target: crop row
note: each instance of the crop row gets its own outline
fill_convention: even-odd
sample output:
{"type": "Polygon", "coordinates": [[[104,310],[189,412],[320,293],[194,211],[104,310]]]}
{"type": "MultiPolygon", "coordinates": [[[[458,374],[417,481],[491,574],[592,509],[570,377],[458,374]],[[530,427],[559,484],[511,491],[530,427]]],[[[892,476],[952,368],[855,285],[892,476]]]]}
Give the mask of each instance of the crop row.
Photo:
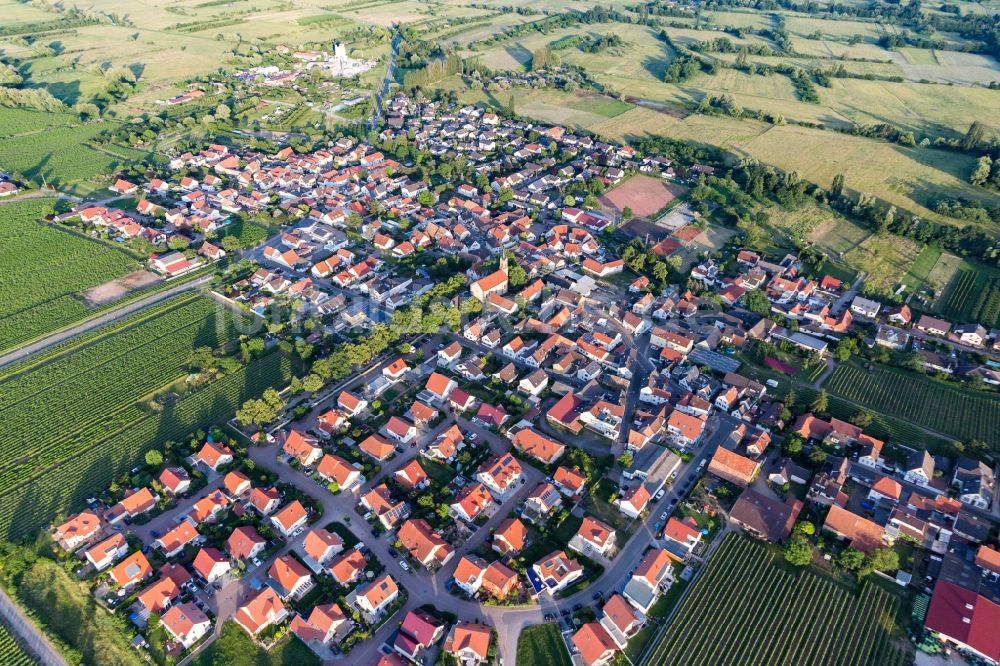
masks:
{"type": "Polygon", "coordinates": [[[200,390],[177,401],[159,413],[147,415],[124,428],[106,433],[104,438],[94,441],[71,457],[66,458],[44,470],[39,470],[29,479],[21,479],[17,485],[0,492],[0,538],[15,540],[49,524],[55,518],[81,505],[85,498],[105,488],[117,476],[124,473],[141,460],[146,451],[160,447],[167,440],[178,441],[191,432],[227,420],[246,399],[259,395],[265,388],[284,385],[290,377],[291,367],[287,359],[279,353],[272,353],[242,369],[213,382],[200,390]]]}
{"type": "Polygon", "coordinates": [[[21,648],[9,632],[6,627],[0,624],[0,664],[7,666],[32,666],[36,663],[34,659],[21,648]]]}
{"type": "Polygon", "coordinates": [[[827,385],[830,391],[872,409],[911,420],[916,423],[964,440],[979,439],[1000,450],[1000,400],[988,396],[955,389],[926,378],[888,369],[877,367],[870,371],[849,364],[840,364],[827,385]]]}
{"type": "Polygon", "coordinates": [[[975,296],[976,291],[974,287],[979,281],[979,275],[974,270],[962,269],[952,280],[940,311],[943,316],[950,319],[964,319],[967,315],[969,308],[969,298],[975,296]]]}
{"type": "Polygon", "coordinates": [[[863,584],[859,594],[849,592],[837,584],[809,571],[790,573],[775,565],[767,547],[737,535],[730,535],[711,558],[707,569],[697,581],[646,663],[725,664],[848,664],[899,663],[904,657],[893,644],[891,635],[897,603],[895,597],[873,584],[863,584]]]}
{"type": "Polygon", "coordinates": [[[142,417],[143,413],[136,404],[140,398],[180,377],[191,348],[223,342],[236,334],[234,316],[224,309],[218,318],[214,306],[205,299],[197,299],[157,318],[0,384],[3,400],[0,416],[6,427],[0,433],[0,467],[5,470],[0,488],[9,486],[11,472],[18,479],[54,462],[112,431],[142,417]]]}

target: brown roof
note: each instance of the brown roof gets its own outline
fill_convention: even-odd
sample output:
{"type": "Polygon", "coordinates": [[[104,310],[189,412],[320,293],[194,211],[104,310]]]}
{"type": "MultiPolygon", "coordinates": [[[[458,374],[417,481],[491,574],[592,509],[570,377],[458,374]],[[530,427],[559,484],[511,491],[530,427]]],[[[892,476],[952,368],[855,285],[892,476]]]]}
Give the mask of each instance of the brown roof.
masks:
{"type": "Polygon", "coordinates": [[[747,529],[770,541],[779,541],[787,538],[803,505],[801,501],[791,499],[787,502],[782,502],[760,494],[751,489],[745,489],[737,500],[730,512],[730,519],[747,529]]]}
{"type": "Polygon", "coordinates": [[[752,482],[760,467],[759,463],[722,447],[718,447],[708,467],[709,472],[724,479],[745,487],[752,482]]]}
{"type": "Polygon", "coordinates": [[[585,664],[591,666],[602,661],[609,652],[615,652],[617,648],[611,637],[601,624],[597,622],[585,623],[573,636],[572,640],[585,664]]]}
{"type": "Polygon", "coordinates": [[[870,553],[882,545],[884,530],[881,526],[836,505],[831,506],[823,527],[851,541],[851,546],[866,553],[870,553]]]}

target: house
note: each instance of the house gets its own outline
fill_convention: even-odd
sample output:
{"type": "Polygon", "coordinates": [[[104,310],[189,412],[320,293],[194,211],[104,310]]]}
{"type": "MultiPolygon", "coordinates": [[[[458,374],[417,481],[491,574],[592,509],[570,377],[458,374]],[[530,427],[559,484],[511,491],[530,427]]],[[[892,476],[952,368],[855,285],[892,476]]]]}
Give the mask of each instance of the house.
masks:
{"type": "Polygon", "coordinates": [[[442,374],[436,372],[432,372],[427,381],[425,387],[428,392],[437,400],[442,402],[448,399],[452,391],[457,388],[457,383],[452,379],[442,374]]]}
{"type": "Polygon", "coordinates": [[[421,609],[408,611],[401,624],[393,644],[394,649],[400,654],[417,663],[423,663],[422,653],[438,642],[444,634],[445,624],[421,609]]]}
{"type": "Polygon", "coordinates": [[[575,499],[579,499],[587,482],[587,477],[576,468],[571,468],[564,466],[559,466],[553,475],[553,483],[565,496],[575,499]]]}
{"type": "Polygon", "coordinates": [[[399,597],[399,589],[393,578],[389,574],[385,574],[371,582],[356,589],[352,594],[356,608],[368,616],[373,618],[377,617],[391,605],[399,597]]]}
{"type": "Polygon", "coordinates": [[[128,545],[124,536],[120,533],[115,533],[110,537],[102,541],[96,545],[86,550],[85,557],[97,571],[102,571],[124,557],[128,552],[128,545]]]}
{"type": "Polygon", "coordinates": [[[169,495],[174,496],[182,495],[187,492],[190,487],[191,479],[188,473],[184,468],[178,467],[168,467],[163,470],[158,478],[159,483],[163,486],[164,491],[169,495]]]}
{"type": "Polygon", "coordinates": [[[360,551],[356,549],[352,549],[332,560],[328,569],[336,582],[341,585],[345,586],[359,579],[364,572],[367,563],[364,557],[360,551]]]}
{"type": "Polygon", "coordinates": [[[623,596],[640,611],[646,614],[655,602],[661,591],[668,589],[672,582],[672,567],[670,553],[666,550],[651,548],[646,552],[623,591],[623,596]]]}
{"type": "Polygon", "coordinates": [[[707,422],[707,417],[689,414],[676,408],[669,416],[666,424],[668,435],[672,442],[683,448],[689,448],[695,445],[701,438],[707,422]]]}
{"type": "Polygon", "coordinates": [[[429,458],[445,462],[451,462],[457,453],[464,445],[464,437],[457,425],[453,425],[445,431],[437,436],[437,438],[424,449],[423,454],[429,458]]]}
{"type": "Polygon", "coordinates": [[[414,459],[392,474],[393,478],[401,485],[405,488],[411,490],[421,489],[428,484],[428,476],[416,458],[414,459]]]}
{"type": "Polygon", "coordinates": [[[552,511],[559,508],[562,504],[562,496],[552,483],[541,482],[524,501],[523,516],[532,522],[539,523],[552,511]]]}
{"type": "Polygon", "coordinates": [[[839,538],[848,540],[851,547],[869,554],[886,543],[889,539],[883,527],[836,505],[830,507],[822,530],[830,532],[839,538]]]}
{"type": "Polygon", "coordinates": [[[406,521],[400,528],[397,534],[398,539],[414,560],[429,570],[437,568],[447,563],[454,556],[454,548],[432,530],[430,525],[424,519],[412,519],[406,521]]]}
{"type": "Polygon", "coordinates": [[[494,550],[502,555],[511,555],[519,553],[526,546],[527,534],[527,529],[523,523],[517,518],[507,518],[498,525],[494,531],[492,547],[494,550]]]}
{"type": "Polygon", "coordinates": [[[276,487],[269,487],[267,488],[254,488],[251,492],[249,498],[249,504],[262,516],[267,516],[274,512],[281,504],[282,496],[276,487]]]}
{"type": "Polygon", "coordinates": [[[120,588],[128,589],[140,582],[152,574],[152,568],[144,554],[141,552],[136,552],[121,561],[111,569],[110,576],[112,581],[120,588]]]}
{"type": "Polygon", "coordinates": [[[290,630],[301,640],[308,645],[316,643],[328,646],[336,637],[345,639],[352,626],[351,622],[337,603],[333,603],[315,605],[312,610],[307,620],[303,615],[296,615],[290,625],[290,630]]]}
{"type": "Polygon", "coordinates": [[[859,295],[852,300],[850,307],[851,312],[855,315],[870,319],[876,319],[882,306],[879,302],[865,298],[859,295]]]}
{"type": "Polygon", "coordinates": [[[306,510],[298,500],[293,500],[271,518],[271,522],[285,538],[288,538],[298,529],[305,526],[308,516],[306,510]]]}
{"type": "Polygon", "coordinates": [[[742,492],[730,512],[729,521],[733,524],[754,537],[772,542],[782,541],[788,537],[803,506],[801,501],[791,498],[784,502],[761,494],[750,488],[742,492]]]}
{"type": "Polygon", "coordinates": [[[471,597],[474,597],[478,592],[481,586],[484,573],[488,565],[486,561],[481,558],[474,555],[465,555],[459,561],[454,572],[453,577],[456,585],[464,591],[471,597]]]}
{"type": "Polygon", "coordinates": [[[323,451],[316,438],[305,434],[297,430],[292,429],[285,435],[282,447],[283,452],[297,460],[300,465],[307,467],[313,466],[323,455],[323,451]]]}
{"type": "Polygon", "coordinates": [[[473,522],[482,514],[493,507],[493,496],[482,482],[467,485],[459,492],[454,501],[450,506],[450,510],[453,516],[457,517],[467,522],[473,522]]]}
{"type": "Polygon", "coordinates": [[[887,321],[892,324],[899,326],[906,326],[910,324],[912,320],[912,313],[908,305],[903,304],[901,305],[888,308],[885,312],[887,321]]]}
{"type": "MultiPolygon", "coordinates": [[[[357,446],[362,452],[379,461],[383,461],[391,457],[394,453],[394,446],[388,441],[377,434],[373,434],[368,437],[357,446]]],[[[404,421],[399,427],[401,428],[405,426],[407,422],[404,421]]],[[[409,434],[409,428],[405,431],[409,434]]],[[[415,437],[415,426],[413,430],[415,437]]]]}
{"type": "Polygon", "coordinates": [[[708,465],[708,472],[737,485],[745,488],[752,484],[760,470],[760,463],[756,461],[719,446],[708,465]]]}
{"type": "Polygon", "coordinates": [[[387,434],[401,444],[408,444],[417,436],[417,428],[412,422],[397,416],[391,416],[384,429],[387,434]]]}
{"type": "Polygon", "coordinates": [[[951,328],[951,323],[943,320],[932,317],[928,315],[921,315],[916,324],[916,328],[925,333],[943,337],[947,335],[951,328]]]}
{"type": "Polygon", "coordinates": [[[208,583],[212,583],[218,580],[231,571],[231,565],[229,559],[216,549],[210,547],[200,548],[191,565],[195,573],[208,583]]]}
{"type": "Polygon", "coordinates": [[[511,440],[515,449],[547,465],[553,464],[564,455],[566,449],[564,445],[530,428],[522,428],[515,433],[511,440]]]}
{"type": "Polygon", "coordinates": [[[504,454],[482,464],[476,472],[475,478],[486,486],[498,501],[504,500],[524,482],[524,477],[521,465],[512,454],[504,454]]]}
{"type": "Polygon", "coordinates": [[[985,463],[961,456],[956,463],[952,481],[953,485],[958,487],[960,502],[988,511],[992,505],[995,489],[995,481],[992,469],[985,463]]]}
{"type": "Polygon", "coordinates": [[[328,438],[336,434],[348,426],[348,422],[346,417],[339,409],[330,409],[317,417],[317,422],[316,429],[321,433],[323,437],[328,438]]]}
{"type": "Polygon", "coordinates": [[[308,569],[301,563],[290,555],[282,555],[276,559],[268,571],[269,583],[278,593],[282,600],[293,599],[299,599],[307,593],[315,584],[309,573],[308,569]]]}
{"type": "Polygon", "coordinates": [[[243,495],[250,491],[252,486],[250,479],[244,474],[238,471],[231,471],[226,474],[223,480],[223,485],[230,496],[235,498],[243,495]]]}
{"type": "Polygon", "coordinates": [[[193,602],[189,602],[170,607],[162,616],[160,623],[169,635],[186,649],[190,648],[210,631],[212,624],[206,614],[193,602]]]}
{"type": "Polygon", "coordinates": [[[195,460],[216,472],[220,466],[224,466],[232,463],[234,459],[233,453],[226,445],[211,441],[207,441],[195,456],[195,460]]]}
{"type": "Polygon", "coordinates": [[[340,393],[338,397],[338,407],[346,414],[350,417],[354,417],[364,412],[368,406],[368,401],[353,393],[345,390],[340,393]]]}
{"type": "Polygon", "coordinates": [[[518,387],[520,391],[528,395],[537,396],[548,386],[549,380],[547,372],[543,369],[539,369],[519,380],[518,387]]]}
{"type": "Polygon", "coordinates": [[[645,511],[648,506],[651,496],[644,483],[640,483],[624,492],[614,501],[621,513],[633,519],[637,518],[645,511]]]}
{"type": "Polygon", "coordinates": [[[598,555],[604,557],[609,557],[615,550],[616,533],[614,529],[587,515],[583,520],[577,533],[571,539],[568,544],[570,548],[586,556],[591,557],[598,555]]]}
{"type": "Polygon", "coordinates": [[[564,589],[583,576],[584,572],[583,566],[574,560],[570,559],[565,552],[560,550],[549,554],[532,565],[532,569],[538,579],[542,582],[543,590],[553,594],[564,589]]]}
{"type": "Polygon", "coordinates": [[[629,640],[642,629],[646,622],[645,615],[636,609],[621,595],[616,593],[607,600],[602,608],[602,615],[600,623],[611,637],[619,648],[624,648],[629,640]]]}
{"type": "Polygon", "coordinates": [[[405,502],[397,500],[393,497],[387,485],[383,483],[372,489],[361,497],[360,504],[365,510],[375,515],[384,528],[388,531],[395,529],[396,525],[409,514],[409,507],[405,502]]]}
{"type": "Polygon", "coordinates": [[[339,535],[322,528],[313,528],[306,535],[302,544],[304,553],[312,560],[320,565],[324,565],[336,555],[342,552],[344,548],[344,541],[339,535]]]}
{"type": "Polygon", "coordinates": [[[70,551],[74,550],[79,546],[98,536],[103,526],[101,519],[94,513],[90,511],[84,511],[73,516],[55,529],[55,537],[60,546],[65,550],[70,551]]]}
{"type": "Polygon", "coordinates": [[[269,627],[280,623],[287,618],[288,612],[277,592],[269,586],[265,586],[244,605],[239,608],[232,619],[252,636],[256,636],[263,630],[269,627]]]}
{"type": "Polygon", "coordinates": [[[971,346],[980,347],[984,345],[988,338],[988,332],[981,324],[974,323],[955,326],[951,335],[963,344],[971,346]]]}
{"type": "Polygon", "coordinates": [[[519,586],[519,579],[518,574],[499,561],[494,561],[487,566],[483,574],[481,585],[481,590],[495,599],[504,599],[511,595],[519,586]]]}
{"type": "Polygon", "coordinates": [[[162,614],[181,594],[181,588],[175,580],[165,575],[138,593],[136,598],[140,608],[140,615],[146,615],[157,613],[162,614]]]}
{"type": "Polygon", "coordinates": [[[934,458],[925,450],[914,452],[908,456],[905,467],[904,480],[908,483],[924,486],[927,486],[934,477],[935,463],[934,458]]]}
{"type": "Polygon", "coordinates": [[[686,561],[701,540],[703,534],[694,519],[689,516],[682,520],[674,517],[670,517],[664,529],[664,541],[668,554],[674,559],[682,563],[686,561]]]}
{"type": "Polygon", "coordinates": [[[448,366],[454,364],[461,358],[462,350],[461,344],[457,342],[453,342],[437,352],[437,364],[440,366],[448,366]]]}
{"type": "Polygon", "coordinates": [[[199,535],[192,524],[186,520],[182,520],[178,525],[154,541],[154,546],[160,549],[166,558],[172,558],[182,551],[184,547],[198,539],[199,535]]]}
{"type": "Polygon", "coordinates": [[[481,663],[485,663],[489,658],[489,648],[492,638],[492,628],[487,625],[468,622],[458,622],[451,629],[447,636],[443,645],[443,650],[454,657],[460,666],[475,666],[481,663]]]}
{"type": "Polygon", "coordinates": [[[1000,623],[1000,606],[995,599],[941,578],[935,585],[924,623],[925,627],[936,634],[944,642],[981,659],[986,663],[1000,663],[1000,637],[997,632],[997,627],[1000,623]]]}
{"type": "Polygon", "coordinates": [[[572,636],[572,641],[578,652],[584,666],[606,666],[612,662],[618,649],[614,641],[601,623],[595,622],[590,622],[582,625],[572,636]]]}
{"type": "Polygon", "coordinates": [[[382,373],[385,378],[393,382],[400,381],[405,375],[408,369],[406,363],[400,358],[394,361],[390,364],[383,368],[382,373]]]}
{"type": "Polygon", "coordinates": [[[873,484],[868,494],[868,499],[876,503],[885,500],[892,503],[896,503],[900,500],[902,492],[902,488],[901,484],[890,477],[884,476],[880,476],[873,484]]]}
{"type": "Polygon", "coordinates": [[[783,458],[778,460],[773,470],[768,476],[768,480],[778,487],[793,483],[801,485],[808,483],[811,475],[809,471],[794,463],[790,459],[783,458]]]}
{"type": "Polygon", "coordinates": [[[325,454],[320,460],[316,468],[317,474],[328,482],[336,483],[339,491],[351,491],[363,484],[365,480],[359,470],[342,457],[331,454],[325,454]]]}
{"type": "Polygon", "coordinates": [[[233,559],[238,560],[244,560],[253,558],[260,554],[265,549],[267,542],[257,531],[253,526],[247,525],[235,527],[226,542],[226,550],[233,559]]]}

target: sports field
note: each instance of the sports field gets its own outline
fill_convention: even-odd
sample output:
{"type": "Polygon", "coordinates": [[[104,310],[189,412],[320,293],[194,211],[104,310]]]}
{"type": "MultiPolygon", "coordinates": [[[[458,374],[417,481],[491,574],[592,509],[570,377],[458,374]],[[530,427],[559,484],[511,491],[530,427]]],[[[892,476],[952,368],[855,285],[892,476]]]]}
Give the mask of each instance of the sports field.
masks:
{"type": "Polygon", "coordinates": [[[665,183],[660,179],[639,175],[629,179],[620,185],[602,195],[599,199],[602,205],[620,212],[625,208],[630,208],[636,218],[646,218],[661,210],[684,192],[685,188],[665,183]]]}
{"type": "Polygon", "coordinates": [[[843,664],[900,666],[908,661],[905,637],[896,625],[898,599],[874,583],[864,582],[853,592],[810,570],[789,572],[769,547],[733,532],[716,551],[645,663],[704,665],[729,663],[819,665],[839,666],[843,664]]]}

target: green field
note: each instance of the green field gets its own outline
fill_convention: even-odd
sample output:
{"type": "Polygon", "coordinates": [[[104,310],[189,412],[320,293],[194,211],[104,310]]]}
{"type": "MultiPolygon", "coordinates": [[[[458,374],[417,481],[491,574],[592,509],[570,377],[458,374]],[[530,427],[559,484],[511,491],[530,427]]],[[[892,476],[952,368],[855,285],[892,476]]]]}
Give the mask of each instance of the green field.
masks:
{"type": "Polygon", "coordinates": [[[0,624],[0,664],[4,664],[4,666],[30,666],[39,663],[20,647],[6,627],[0,624]]]}
{"type": "Polygon", "coordinates": [[[871,372],[853,364],[841,363],[827,383],[827,390],[874,411],[882,412],[955,437],[966,442],[972,439],[979,439],[995,450],[1000,450],[1000,398],[967,389],[960,389],[917,374],[883,366],[875,366],[871,372]]]}
{"type": "Polygon", "coordinates": [[[54,355],[5,370],[0,386],[0,416],[6,427],[0,438],[0,537],[16,538],[43,525],[89,495],[102,489],[118,474],[132,466],[149,448],[229,417],[246,398],[287,380],[289,369],[282,356],[275,353],[186,395],[180,385],[172,398],[162,398],[154,405],[146,405],[143,398],[183,377],[186,360],[194,347],[223,345],[236,335],[236,317],[200,295],[190,294],[169,300],[154,317],[142,312],[79,345],[72,341],[54,355]]]}
{"type": "Polygon", "coordinates": [[[517,666],[571,666],[572,663],[557,625],[552,624],[530,626],[524,628],[518,638],[516,662],[517,666]]]}
{"type": "Polygon", "coordinates": [[[52,212],[53,199],[34,199],[0,205],[0,263],[3,267],[3,278],[0,282],[0,349],[6,349],[81,319],[88,313],[87,307],[75,296],[81,291],[121,276],[140,268],[138,262],[124,252],[109,246],[77,236],[67,231],[41,221],[43,216],[52,212]]]}
{"type": "Polygon", "coordinates": [[[195,666],[215,666],[219,664],[239,664],[243,666],[308,666],[321,663],[314,652],[301,641],[289,632],[285,637],[269,650],[262,649],[247,635],[245,631],[233,622],[227,622],[223,628],[220,637],[195,659],[191,663],[195,666]]]}
{"type": "Polygon", "coordinates": [[[897,599],[874,583],[863,583],[855,593],[810,570],[789,572],[766,545],[731,533],[713,556],[646,662],[652,664],[683,663],[689,665],[732,663],[817,665],[822,664],[879,664],[885,666],[900,666],[908,660],[906,650],[895,642],[901,632],[896,630],[897,599]]]}

